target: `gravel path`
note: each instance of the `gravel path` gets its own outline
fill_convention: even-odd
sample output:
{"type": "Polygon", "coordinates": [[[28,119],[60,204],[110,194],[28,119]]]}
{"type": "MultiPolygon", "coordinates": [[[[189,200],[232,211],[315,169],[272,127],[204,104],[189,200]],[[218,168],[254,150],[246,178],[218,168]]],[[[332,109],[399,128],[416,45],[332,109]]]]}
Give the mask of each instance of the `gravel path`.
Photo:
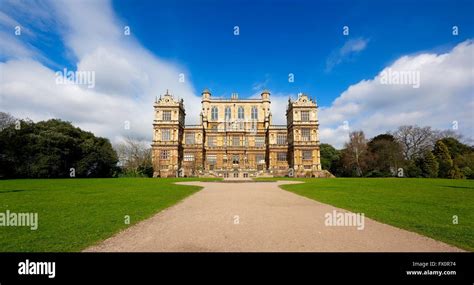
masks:
{"type": "Polygon", "coordinates": [[[348,213],[347,211],[314,201],[280,189],[278,185],[293,182],[289,181],[274,182],[232,183],[200,182],[183,182],[183,184],[204,186],[202,190],[174,206],[162,211],[154,216],[127,229],[95,246],[89,248],[84,251],[119,251],[130,252],[169,251],[173,252],[228,251],[234,252],[247,251],[305,251],[328,252],[408,252],[412,251],[421,252],[430,251],[435,252],[462,251],[457,248],[438,241],[366,218],[363,231],[354,226],[345,226],[341,227],[325,225],[325,214],[336,212],[348,213]]]}

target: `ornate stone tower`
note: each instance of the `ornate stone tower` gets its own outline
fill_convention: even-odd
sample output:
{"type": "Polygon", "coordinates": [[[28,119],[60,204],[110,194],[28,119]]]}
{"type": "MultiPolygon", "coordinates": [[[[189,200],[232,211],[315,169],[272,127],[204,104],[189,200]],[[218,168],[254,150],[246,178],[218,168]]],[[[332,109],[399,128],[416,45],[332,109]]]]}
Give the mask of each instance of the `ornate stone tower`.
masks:
{"type": "Polygon", "coordinates": [[[202,102],[201,100],[202,107],[200,115],[201,115],[201,124],[206,128],[208,124],[207,124],[210,118],[209,119],[210,106],[211,94],[209,90],[210,89],[204,89],[202,93],[201,92],[202,98],[202,102]]]}
{"type": "Polygon", "coordinates": [[[178,176],[178,172],[181,167],[182,158],[183,156],[182,145],[185,121],[185,112],[183,100],[175,100],[171,94],[170,95],[167,90],[166,94],[162,95],[159,99],[155,101],[154,108],[155,112],[153,126],[154,132],[152,146],[152,159],[155,177],[173,177],[178,176]]]}
{"type": "Polygon", "coordinates": [[[270,97],[270,93],[268,90],[264,90],[261,94],[263,113],[264,111],[265,124],[265,128],[267,128],[273,123],[271,122],[272,116],[270,110],[270,103],[271,105],[270,97]]]}
{"type": "Polygon", "coordinates": [[[288,159],[289,167],[294,169],[294,176],[318,176],[318,172],[321,171],[319,140],[319,124],[317,114],[317,104],[305,94],[300,93],[296,101],[289,100],[286,114],[287,118],[288,140],[288,159]]]}

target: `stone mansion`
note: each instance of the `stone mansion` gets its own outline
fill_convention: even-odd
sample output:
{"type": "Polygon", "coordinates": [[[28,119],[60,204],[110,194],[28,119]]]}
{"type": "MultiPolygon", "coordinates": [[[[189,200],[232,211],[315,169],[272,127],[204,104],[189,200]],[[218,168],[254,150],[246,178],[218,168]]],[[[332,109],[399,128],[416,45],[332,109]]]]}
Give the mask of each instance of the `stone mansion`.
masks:
{"type": "Polygon", "coordinates": [[[152,158],[155,177],[201,176],[241,178],[263,176],[275,176],[316,177],[325,176],[321,170],[318,127],[317,104],[306,95],[301,93],[295,101],[289,99],[286,113],[287,125],[272,125],[270,92],[262,91],[260,99],[239,99],[236,93],[230,99],[212,98],[210,91],[206,89],[202,93],[200,120],[200,125],[185,125],[185,110],[183,100],[176,100],[167,92],[154,102],[154,109],[152,158]]]}

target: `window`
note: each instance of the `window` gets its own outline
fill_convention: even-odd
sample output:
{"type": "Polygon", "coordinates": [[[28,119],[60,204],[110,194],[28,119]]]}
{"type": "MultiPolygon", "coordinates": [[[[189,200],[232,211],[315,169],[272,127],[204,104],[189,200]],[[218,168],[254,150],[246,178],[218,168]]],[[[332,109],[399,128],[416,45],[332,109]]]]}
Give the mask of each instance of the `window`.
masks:
{"type": "Polygon", "coordinates": [[[170,141],[171,139],[171,130],[169,129],[165,129],[163,130],[162,131],[162,141],[170,141]]]}
{"type": "Polygon", "coordinates": [[[217,159],[217,155],[207,155],[207,162],[212,165],[216,164],[217,159]]]}
{"type": "Polygon", "coordinates": [[[169,150],[161,150],[160,155],[160,159],[169,159],[169,150]]]}
{"type": "Polygon", "coordinates": [[[165,121],[170,121],[171,119],[171,111],[167,110],[165,110],[164,112],[163,110],[162,116],[162,120],[165,121]]]}
{"type": "Polygon", "coordinates": [[[310,141],[311,138],[310,133],[310,129],[308,128],[304,128],[301,130],[302,136],[302,140],[305,141],[310,141]]]}
{"type": "Polygon", "coordinates": [[[213,147],[215,146],[216,142],[216,137],[211,137],[213,136],[209,137],[208,138],[208,146],[213,147]]]}
{"type": "Polygon", "coordinates": [[[217,120],[218,118],[218,110],[216,106],[215,106],[211,108],[211,120],[217,120]]]}
{"type": "Polygon", "coordinates": [[[244,109],[241,105],[238,109],[238,119],[244,119],[244,109]]]}
{"type": "Polygon", "coordinates": [[[227,120],[231,120],[231,109],[230,107],[226,107],[225,110],[225,119],[227,120]]]}
{"type": "Polygon", "coordinates": [[[223,157],[223,164],[227,164],[227,155],[224,154],[223,157]]]}
{"type": "Polygon", "coordinates": [[[186,133],[185,136],[185,143],[188,144],[195,144],[195,134],[193,133],[186,133]]]}
{"type": "Polygon", "coordinates": [[[254,121],[252,121],[251,124],[250,131],[255,133],[257,130],[257,123],[254,121]]]}
{"type": "Polygon", "coordinates": [[[238,126],[237,124],[238,127],[238,130],[244,130],[244,122],[238,122],[238,126]]]}
{"type": "Polygon", "coordinates": [[[310,116],[309,111],[301,111],[301,121],[305,122],[309,122],[310,120],[309,116],[309,114],[310,116]]]}
{"type": "Polygon", "coordinates": [[[264,147],[265,143],[265,138],[263,137],[255,137],[255,146],[258,147],[264,147]]]}
{"type": "Polygon", "coordinates": [[[313,167],[310,165],[304,165],[304,169],[309,170],[313,167]]]}
{"type": "Polygon", "coordinates": [[[223,137],[223,146],[227,146],[227,137],[223,137]]]}
{"type": "Polygon", "coordinates": [[[286,161],[287,157],[287,153],[285,152],[281,152],[277,153],[277,160],[280,161],[286,161]]]}
{"type": "Polygon", "coordinates": [[[306,151],[303,151],[303,160],[311,160],[312,158],[312,151],[308,150],[304,150],[306,151]]]}
{"type": "Polygon", "coordinates": [[[232,158],[233,164],[239,164],[239,155],[233,155],[232,158]]]}
{"type": "Polygon", "coordinates": [[[251,119],[258,119],[258,110],[256,106],[253,106],[252,108],[251,115],[251,119]]]}
{"type": "Polygon", "coordinates": [[[278,134],[277,137],[277,144],[279,145],[283,145],[287,144],[287,135],[285,134],[278,134]]]}
{"type": "Polygon", "coordinates": [[[265,158],[264,154],[257,154],[256,156],[255,154],[255,159],[257,164],[265,164],[265,158]]]}
{"type": "Polygon", "coordinates": [[[232,139],[232,145],[235,146],[240,146],[240,137],[238,136],[233,136],[232,139]]]}
{"type": "Polygon", "coordinates": [[[195,159],[194,154],[185,153],[184,156],[184,161],[194,161],[195,159]]]}

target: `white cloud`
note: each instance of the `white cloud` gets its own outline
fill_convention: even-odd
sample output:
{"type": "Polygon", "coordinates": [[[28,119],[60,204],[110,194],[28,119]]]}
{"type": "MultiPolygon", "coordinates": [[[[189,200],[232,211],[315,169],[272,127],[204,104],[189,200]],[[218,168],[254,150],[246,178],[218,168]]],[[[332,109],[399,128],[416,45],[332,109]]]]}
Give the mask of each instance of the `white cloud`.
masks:
{"type": "Polygon", "coordinates": [[[369,137],[392,130],[403,124],[414,124],[431,126],[440,129],[448,129],[452,127],[454,121],[458,121],[459,132],[468,138],[473,138],[474,104],[474,43],[470,40],[459,44],[447,53],[441,54],[425,53],[412,56],[403,56],[387,67],[371,80],[363,80],[356,84],[351,86],[335,99],[330,107],[320,108],[321,141],[331,143],[338,147],[342,146],[347,139],[347,131],[340,127],[344,121],[348,121],[350,130],[362,129],[369,137]],[[420,73],[420,88],[415,88],[411,85],[387,85],[381,84],[381,74],[389,69],[396,71],[415,71],[420,73]]]}
{"type": "Polygon", "coordinates": [[[294,98],[298,97],[294,94],[290,94],[274,93],[276,94],[271,94],[271,107],[270,105],[272,116],[272,123],[278,125],[286,125],[287,123],[286,116],[286,112],[288,104],[288,99],[290,98],[294,98]]]}
{"type": "MultiPolygon", "coordinates": [[[[115,16],[109,1],[55,1],[47,3],[49,13],[43,13],[38,6],[27,8],[23,2],[11,4],[12,15],[32,14],[37,17],[29,24],[43,31],[45,22],[50,22],[53,14],[57,20],[54,27],[61,28],[57,32],[62,35],[65,45],[76,60],[77,71],[95,71],[95,88],[89,90],[87,86],[73,85],[55,85],[55,72],[62,69],[52,70],[33,57],[33,49],[20,50],[22,56],[14,55],[1,49],[2,55],[10,59],[0,65],[0,109],[19,117],[27,117],[37,120],[41,120],[55,117],[71,121],[77,126],[114,140],[120,140],[121,136],[133,135],[151,141],[154,98],[169,89],[172,94],[185,100],[188,124],[197,121],[200,108],[200,98],[196,96],[187,70],[178,64],[160,59],[144,48],[133,36],[133,28],[131,37],[123,34],[124,25],[115,16]],[[179,73],[185,73],[185,83],[179,83],[179,73]],[[130,121],[130,131],[124,128],[124,121],[130,121]]],[[[20,43],[19,47],[27,47],[26,43],[20,43]]]]}
{"type": "Polygon", "coordinates": [[[368,39],[360,38],[355,39],[351,39],[345,42],[344,45],[331,53],[326,61],[326,72],[330,71],[337,65],[349,59],[354,55],[362,51],[366,48],[369,41],[368,39]]]}

